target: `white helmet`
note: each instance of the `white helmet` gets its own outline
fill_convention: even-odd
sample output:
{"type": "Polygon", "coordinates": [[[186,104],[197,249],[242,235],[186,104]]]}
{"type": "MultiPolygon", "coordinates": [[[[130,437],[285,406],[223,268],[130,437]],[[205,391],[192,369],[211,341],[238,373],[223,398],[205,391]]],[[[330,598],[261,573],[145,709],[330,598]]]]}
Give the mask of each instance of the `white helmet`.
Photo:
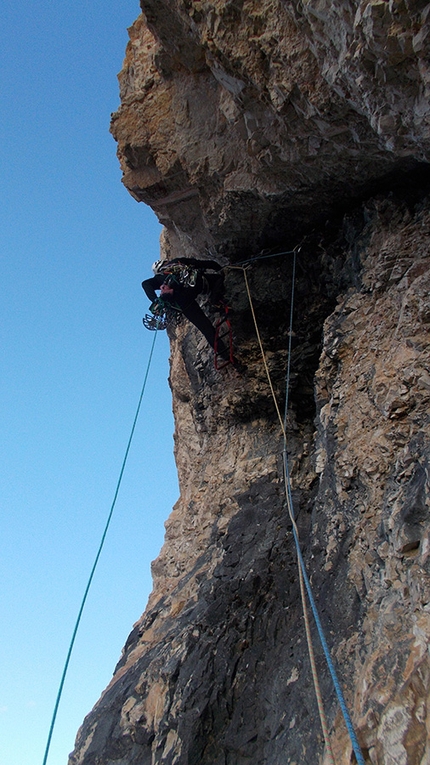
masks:
{"type": "Polygon", "coordinates": [[[160,260],[156,260],[152,265],[152,270],[154,274],[157,274],[161,272],[162,261],[160,260]]]}

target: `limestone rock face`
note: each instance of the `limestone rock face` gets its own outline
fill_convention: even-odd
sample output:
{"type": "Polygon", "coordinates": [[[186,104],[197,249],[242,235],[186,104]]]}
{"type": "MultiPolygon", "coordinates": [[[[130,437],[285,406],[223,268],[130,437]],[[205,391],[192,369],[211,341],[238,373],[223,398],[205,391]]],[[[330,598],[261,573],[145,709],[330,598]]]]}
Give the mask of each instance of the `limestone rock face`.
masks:
{"type": "Polygon", "coordinates": [[[373,184],[385,174],[409,168],[412,161],[430,160],[430,125],[429,4],[413,0],[360,0],[319,0],[313,3],[288,0],[142,0],[143,14],[132,28],[124,69],[120,76],[122,104],[111,125],[118,143],[125,184],[136,198],[150,204],[166,225],[175,251],[213,249],[232,257],[239,247],[257,249],[309,224],[357,196],[368,193],[373,184]]]}
{"type": "MultiPolygon", "coordinates": [[[[320,729],[303,622],[296,554],[283,481],[283,435],[256,335],[251,300],[282,421],[288,358],[290,363],[287,445],[293,502],[301,548],[328,643],[336,665],[366,763],[377,765],[429,765],[430,526],[429,519],[430,278],[428,252],[430,227],[428,5],[412,0],[382,2],[242,0],[141,0],[143,13],[133,26],[120,80],[122,104],[112,123],[126,186],[136,199],[150,204],[163,222],[162,255],[215,257],[225,266],[226,298],[231,307],[235,351],[248,368],[240,375],[231,367],[215,370],[212,349],[188,321],[171,330],[171,381],[175,422],[175,448],[181,495],[166,525],[165,544],[153,566],[154,588],[145,612],[130,634],[111,682],[79,732],[69,765],[279,765],[329,761],[320,729]],[[246,274],[236,265],[251,258],[246,274]]],[[[315,629],[312,625],[318,671],[336,765],[350,765],[354,756],[315,629]]],[[[202,306],[215,323],[216,309],[203,300],[202,306]]]]}

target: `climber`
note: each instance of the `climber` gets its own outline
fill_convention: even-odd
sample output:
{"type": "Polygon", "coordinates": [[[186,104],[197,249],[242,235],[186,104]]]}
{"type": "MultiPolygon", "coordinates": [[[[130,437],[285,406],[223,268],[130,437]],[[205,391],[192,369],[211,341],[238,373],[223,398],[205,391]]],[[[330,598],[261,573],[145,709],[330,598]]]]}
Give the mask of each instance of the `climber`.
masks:
{"type": "MultiPolygon", "coordinates": [[[[160,298],[181,311],[189,321],[197,327],[211,346],[215,350],[216,331],[211,322],[196,301],[198,295],[209,295],[212,304],[218,308],[225,310],[225,304],[222,298],[224,277],[221,271],[222,267],[214,260],[199,260],[195,258],[177,258],[169,261],[156,261],[153,265],[154,277],[142,281],[142,287],[153,306],[158,300],[155,290],[160,291],[160,298]]],[[[230,352],[221,339],[217,340],[217,354],[226,361],[236,365],[236,359],[230,357],[230,352]]]]}

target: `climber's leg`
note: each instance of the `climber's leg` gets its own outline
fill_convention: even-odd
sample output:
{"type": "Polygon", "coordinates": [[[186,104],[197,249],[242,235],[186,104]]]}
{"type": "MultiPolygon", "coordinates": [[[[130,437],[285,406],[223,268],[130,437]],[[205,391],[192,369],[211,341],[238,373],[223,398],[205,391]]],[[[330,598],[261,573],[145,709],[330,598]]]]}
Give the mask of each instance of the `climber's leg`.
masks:
{"type": "MultiPolygon", "coordinates": [[[[210,320],[196,302],[192,301],[186,305],[181,305],[178,300],[181,310],[189,321],[194,324],[204,336],[213,349],[214,348],[216,331],[210,320]]],[[[217,350],[219,355],[226,359],[229,359],[229,351],[223,342],[219,340],[217,350]]]]}

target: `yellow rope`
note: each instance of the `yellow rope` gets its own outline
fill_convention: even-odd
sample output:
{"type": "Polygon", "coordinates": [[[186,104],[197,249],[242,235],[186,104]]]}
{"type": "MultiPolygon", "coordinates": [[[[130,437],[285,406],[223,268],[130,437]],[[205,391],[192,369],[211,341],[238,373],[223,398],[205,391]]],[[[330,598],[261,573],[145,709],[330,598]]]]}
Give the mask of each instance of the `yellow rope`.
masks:
{"type": "Polygon", "coordinates": [[[278,404],[271,379],[263,347],[252,300],[247,276],[246,269],[242,268],[249,301],[256,332],[265,369],[270,388],[277,413],[281,426],[282,431],[285,438],[285,430],[283,421],[278,404]]]}
{"type": "MultiPolygon", "coordinates": [[[[308,612],[306,604],[306,595],[302,570],[299,559],[298,566],[300,590],[307,643],[312,675],[319,714],[326,750],[328,765],[335,765],[334,757],[330,741],[329,731],[319,682],[311,633],[308,612]]],[[[289,516],[292,523],[298,540],[299,536],[298,529],[294,516],[293,509],[291,505],[289,493],[287,487],[286,463],[284,457],[284,482],[287,505],[289,516]]]]}
{"type": "MultiPolygon", "coordinates": [[[[306,601],[306,594],[305,590],[302,569],[298,558],[298,566],[300,587],[302,606],[308,650],[314,686],[319,714],[326,750],[328,765],[335,765],[334,757],[330,741],[328,725],[323,703],[316,665],[306,601]]],[[[267,363],[263,345],[261,339],[250,290],[246,270],[246,268],[236,266],[232,268],[240,268],[243,272],[247,293],[259,345],[266,374],[276,410],[280,423],[285,445],[287,439],[286,430],[276,397],[267,363]]],[[[288,512],[297,536],[299,537],[297,525],[294,516],[293,509],[291,506],[289,493],[287,489],[287,479],[285,460],[284,458],[284,482],[288,512]]]]}

